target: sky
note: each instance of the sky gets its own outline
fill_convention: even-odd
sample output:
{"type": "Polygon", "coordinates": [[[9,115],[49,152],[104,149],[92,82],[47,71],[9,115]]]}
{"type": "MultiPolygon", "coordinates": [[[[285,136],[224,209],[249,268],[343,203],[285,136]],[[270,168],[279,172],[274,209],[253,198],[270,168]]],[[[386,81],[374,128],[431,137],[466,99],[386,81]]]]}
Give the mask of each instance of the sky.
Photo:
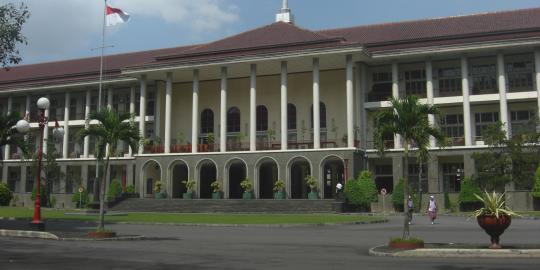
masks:
{"type": "MultiPolygon", "coordinates": [[[[206,43],[274,22],[276,14],[281,7],[282,0],[109,0],[109,5],[121,9],[130,14],[131,20],[127,23],[106,28],[106,45],[113,46],[105,51],[110,54],[206,43]]],[[[462,15],[534,7],[540,7],[540,0],[352,0],[289,0],[289,4],[298,26],[308,29],[315,30],[399,21],[462,15]]],[[[101,35],[104,0],[0,0],[0,4],[25,2],[32,14],[22,30],[28,41],[28,45],[20,47],[23,64],[28,64],[86,57],[99,56],[100,51],[93,48],[101,46],[101,35]]]]}

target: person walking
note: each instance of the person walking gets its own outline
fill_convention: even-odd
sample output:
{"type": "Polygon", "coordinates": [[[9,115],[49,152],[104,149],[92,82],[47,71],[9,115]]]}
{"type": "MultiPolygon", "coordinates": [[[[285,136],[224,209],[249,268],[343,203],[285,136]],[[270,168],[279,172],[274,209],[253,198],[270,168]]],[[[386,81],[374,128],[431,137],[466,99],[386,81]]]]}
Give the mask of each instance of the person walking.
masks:
{"type": "Polygon", "coordinates": [[[430,219],[432,226],[437,216],[437,212],[438,208],[433,195],[431,195],[429,200],[428,209],[428,215],[430,219]]]}
{"type": "Polygon", "coordinates": [[[414,209],[414,205],[413,200],[410,194],[407,201],[408,213],[409,225],[412,224],[413,213],[414,209]]]}

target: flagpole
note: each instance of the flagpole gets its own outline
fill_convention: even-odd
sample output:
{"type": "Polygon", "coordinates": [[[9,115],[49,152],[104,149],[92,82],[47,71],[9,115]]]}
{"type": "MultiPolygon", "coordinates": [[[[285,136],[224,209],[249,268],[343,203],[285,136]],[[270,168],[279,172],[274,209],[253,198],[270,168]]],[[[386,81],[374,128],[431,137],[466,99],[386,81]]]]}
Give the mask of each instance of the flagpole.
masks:
{"type": "MultiPolygon", "coordinates": [[[[105,42],[106,20],[107,0],[104,0],[103,16],[102,27],[102,44],[101,48],[100,67],[99,83],[98,98],[98,102],[97,111],[99,112],[101,109],[102,90],[103,78],[104,53],[105,47],[105,42]]],[[[97,150],[95,154],[96,156],[96,169],[95,176],[96,180],[95,183],[98,183],[99,175],[99,163],[97,155],[97,150]]],[[[99,185],[97,185],[97,189],[95,184],[93,188],[94,190],[94,194],[97,194],[96,190],[99,190],[99,185]]],[[[97,148],[97,144],[96,142],[96,146],[97,148]]],[[[94,198],[95,202],[96,198],[94,198]]],[[[101,196],[101,194],[98,195],[101,196]]]]}

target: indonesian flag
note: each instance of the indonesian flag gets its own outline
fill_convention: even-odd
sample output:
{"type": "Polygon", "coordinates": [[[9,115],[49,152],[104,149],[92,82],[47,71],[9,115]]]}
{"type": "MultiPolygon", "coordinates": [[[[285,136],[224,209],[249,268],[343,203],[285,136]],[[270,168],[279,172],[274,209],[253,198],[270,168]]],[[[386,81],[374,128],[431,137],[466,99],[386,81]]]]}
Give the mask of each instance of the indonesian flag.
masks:
{"type": "Polygon", "coordinates": [[[107,5],[106,8],[106,26],[113,26],[119,23],[123,23],[129,21],[130,17],[129,14],[126,13],[120,9],[114,8],[107,5]]]}

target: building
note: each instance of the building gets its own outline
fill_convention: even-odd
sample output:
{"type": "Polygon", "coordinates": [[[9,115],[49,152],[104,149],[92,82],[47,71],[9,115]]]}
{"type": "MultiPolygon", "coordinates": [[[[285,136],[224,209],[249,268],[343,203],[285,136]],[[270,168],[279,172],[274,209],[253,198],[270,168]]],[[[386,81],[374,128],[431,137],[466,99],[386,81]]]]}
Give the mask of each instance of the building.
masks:
{"type": "MultiPolygon", "coordinates": [[[[399,138],[388,138],[390,152],[382,158],[373,148],[374,113],[378,110],[389,106],[388,98],[418,95],[425,102],[439,106],[444,115],[438,124],[454,144],[443,149],[432,143],[432,160],[424,169],[426,176],[421,185],[431,193],[459,191],[458,174],[471,175],[475,170],[471,153],[486,147],[480,138],[483,126],[501,120],[507,133],[527,127],[527,121],[538,115],[540,98],[540,8],[313,31],[297,26],[285,2],[274,23],[206,44],[107,56],[103,97],[104,105],[121,112],[133,112],[145,141],[137,154],[124,145],[119,145],[108,179],[124,179],[128,185],[134,185],[142,197],[152,196],[153,182],[164,179],[168,197],[179,198],[186,187],[180,182],[190,179],[197,180],[197,197],[211,198],[210,182],[222,181],[225,198],[241,198],[240,180],[252,179],[256,198],[272,198],[273,181],[283,179],[289,199],[306,198],[309,190],[304,181],[305,175],[313,175],[319,182],[321,198],[334,198],[335,184],[367,167],[376,177],[377,187],[391,189],[403,174],[402,147],[399,138]]],[[[70,194],[81,185],[91,191],[95,174],[94,143],[92,139],[77,140],[75,133],[85,127],[85,116],[98,107],[99,57],[19,66],[0,72],[0,112],[19,111],[31,119],[32,131],[28,138],[35,145],[37,140],[36,99],[47,95],[51,101],[49,128],[57,121],[66,131],[64,138],[55,142],[61,156],[58,161],[67,176],[65,181],[54,183],[54,192],[59,203],[70,204],[70,194]]],[[[27,162],[20,160],[20,150],[6,147],[1,177],[19,196],[19,203],[28,205],[34,179],[27,162]]],[[[416,161],[411,158],[410,175],[418,175],[416,161]]]]}

